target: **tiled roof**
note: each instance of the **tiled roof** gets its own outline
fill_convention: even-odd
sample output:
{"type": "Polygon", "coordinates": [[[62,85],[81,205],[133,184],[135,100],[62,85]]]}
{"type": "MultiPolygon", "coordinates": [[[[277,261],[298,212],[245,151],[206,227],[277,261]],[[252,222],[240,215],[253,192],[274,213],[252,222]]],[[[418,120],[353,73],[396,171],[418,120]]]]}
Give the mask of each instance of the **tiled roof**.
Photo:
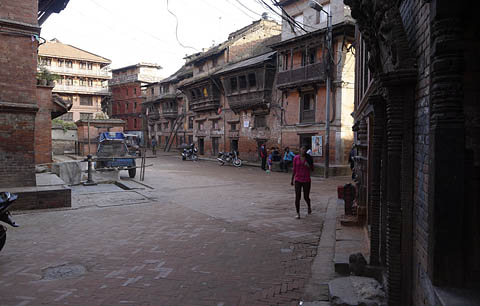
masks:
{"type": "Polygon", "coordinates": [[[106,64],[110,64],[111,62],[110,60],[87,51],[78,48],[67,44],[64,44],[55,39],[43,44],[39,46],[39,56],[48,56],[60,58],[65,58],[69,59],[82,60],[106,64]]]}

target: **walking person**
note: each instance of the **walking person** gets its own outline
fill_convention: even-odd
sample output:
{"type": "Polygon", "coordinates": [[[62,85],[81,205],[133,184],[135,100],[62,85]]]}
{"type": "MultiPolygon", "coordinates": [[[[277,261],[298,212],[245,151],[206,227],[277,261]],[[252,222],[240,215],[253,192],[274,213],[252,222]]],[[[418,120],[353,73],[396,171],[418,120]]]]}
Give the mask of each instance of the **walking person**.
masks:
{"type": "Polygon", "coordinates": [[[156,150],[157,142],[155,138],[156,137],[152,137],[151,146],[152,144],[152,151],[153,155],[157,156],[156,155],[156,150]]]}
{"type": "Polygon", "coordinates": [[[262,143],[260,147],[260,148],[261,166],[262,170],[266,171],[266,167],[267,151],[265,147],[265,144],[262,143]]]}
{"type": "Polygon", "coordinates": [[[300,220],[300,204],[301,192],[303,188],[304,201],[306,201],[308,209],[308,214],[312,213],[310,198],[309,196],[311,187],[311,183],[310,172],[313,171],[313,159],[308,158],[306,153],[307,149],[304,145],[300,149],[300,154],[293,158],[293,168],[291,181],[291,185],[295,185],[295,198],[296,218],[300,220]]]}

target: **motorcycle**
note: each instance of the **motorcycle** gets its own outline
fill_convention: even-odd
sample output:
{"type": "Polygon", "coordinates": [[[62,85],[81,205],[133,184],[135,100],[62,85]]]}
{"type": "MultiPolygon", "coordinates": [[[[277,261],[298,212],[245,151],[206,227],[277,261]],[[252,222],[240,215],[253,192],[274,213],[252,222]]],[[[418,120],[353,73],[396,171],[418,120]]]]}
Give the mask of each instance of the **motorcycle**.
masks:
{"type": "Polygon", "coordinates": [[[230,152],[219,152],[217,159],[220,165],[222,166],[226,163],[231,163],[236,167],[241,167],[242,165],[242,160],[238,157],[238,153],[237,151],[234,151],[230,152]]]}
{"type": "Polygon", "coordinates": [[[198,152],[197,148],[195,148],[193,144],[189,147],[191,148],[185,148],[182,153],[182,160],[186,160],[188,159],[193,161],[197,161],[198,159],[198,152]]]}
{"type": "MultiPolygon", "coordinates": [[[[1,221],[13,227],[18,227],[19,225],[12,219],[9,210],[8,212],[9,207],[18,197],[18,195],[7,192],[0,192],[0,221],[1,221]]],[[[6,240],[6,234],[7,228],[0,224],[0,251],[2,250],[5,244],[6,240]]]]}

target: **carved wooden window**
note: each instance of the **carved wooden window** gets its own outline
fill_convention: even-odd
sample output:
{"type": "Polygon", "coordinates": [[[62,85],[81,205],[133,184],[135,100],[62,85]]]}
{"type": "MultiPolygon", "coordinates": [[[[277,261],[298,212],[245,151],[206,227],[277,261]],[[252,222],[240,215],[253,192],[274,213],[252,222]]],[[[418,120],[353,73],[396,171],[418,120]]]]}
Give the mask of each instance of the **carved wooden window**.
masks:
{"type": "Polygon", "coordinates": [[[79,64],[79,68],[82,69],[86,69],[86,63],[84,62],[80,62],[79,64]]]}
{"type": "Polygon", "coordinates": [[[198,130],[203,130],[204,128],[204,122],[202,121],[198,121],[198,130]]]}
{"type": "Polygon", "coordinates": [[[314,122],[315,120],[315,95],[312,93],[303,93],[301,97],[301,106],[300,121],[303,122],[314,122]]]}
{"type": "Polygon", "coordinates": [[[290,59],[290,54],[288,53],[284,53],[282,57],[281,65],[281,69],[279,70],[285,71],[289,69],[290,59]]]}
{"type": "Polygon", "coordinates": [[[237,91],[237,79],[236,77],[232,77],[231,79],[230,77],[230,82],[231,92],[233,92],[237,91]]]}
{"type": "Polygon", "coordinates": [[[193,129],[193,124],[194,126],[193,121],[194,123],[193,119],[193,116],[190,116],[189,119],[188,123],[188,127],[189,129],[193,129]]]}
{"type": "Polygon", "coordinates": [[[207,87],[204,87],[203,90],[203,97],[207,98],[209,96],[208,93],[207,87]]]}
{"type": "Polygon", "coordinates": [[[93,86],[93,80],[89,79],[87,82],[88,86],[91,87],[93,86]]]}
{"type": "Polygon", "coordinates": [[[255,73],[249,73],[248,75],[248,79],[249,87],[251,88],[255,88],[257,86],[256,81],[256,77],[255,73]]]}
{"type": "Polygon", "coordinates": [[[264,115],[256,115],[254,119],[254,124],[256,128],[264,127],[268,126],[266,124],[266,116],[264,115]]]}
{"type": "Polygon", "coordinates": [[[217,130],[219,129],[219,120],[212,120],[212,129],[217,130]]]}
{"type": "Polygon", "coordinates": [[[64,60],[58,60],[57,63],[57,67],[63,67],[64,63],[64,60]]]}
{"type": "Polygon", "coordinates": [[[197,98],[195,91],[196,90],[192,90],[190,91],[192,99],[192,100],[196,100],[197,98]]]}
{"type": "Polygon", "coordinates": [[[67,68],[72,68],[73,64],[72,61],[67,61],[66,60],[65,65],[67,68]]]}
{"type": "Polygon", "coordinates": [[[308,62],[308,64],[314,64],[316,62],[317,54],[317,48],[310,48],[309,47],[307,56],[308,62]]]}
{"type": "Polygon", "coordinates": [[[196,88],[194,89],[196,96],[197,99],[201,99],[202,95],[202,94],[199,88],[196,88]]]}
{"type": "Polygon", "coordinates": [[[235,123],[231,123],[230,126],[230,131],[237,131],[237,124],[235,123]]]}
{"type": "Polygon", "coordinates": [[[247,85],[246,76],[243,75],[239,77],[239,89],[242,90],[247,88],[247,85]]]}
{"type": "Polygon", "coordinates": [[[301,65],[302,67],[307,65],[307,52],[306,50],[302,50],[301,53],[301,65]]]}
{"type": "Polygon", "coordinates": [[[87,63],[87,68],[88,70],[92,70],[93,66],[92,63],[87,63]]]}

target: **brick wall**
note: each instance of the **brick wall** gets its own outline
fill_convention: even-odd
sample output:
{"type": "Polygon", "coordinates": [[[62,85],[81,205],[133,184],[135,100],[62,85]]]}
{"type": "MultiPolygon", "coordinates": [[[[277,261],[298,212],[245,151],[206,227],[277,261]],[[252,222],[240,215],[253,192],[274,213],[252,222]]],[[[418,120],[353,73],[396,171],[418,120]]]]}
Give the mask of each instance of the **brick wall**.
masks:
{"type": "Polygon", "coordinates": [[[142,112],[142,105],[143,99],[141,96],[141,90],[140,83],[129,83],[112,87],[112,118],[116,118],[124,120],[126,123],[125,130],[130,131],[142,131],[142,121],[139,116],[142,112]],[[135,125],[135,120],[133,119],[137,119],[137,125],[135,125]]]}
{"type": "Polygon", "coordinates": [[[31,186],[35,186],[34,151],[34,128],[36,107],[36,56],[37,42],[32,42],[31,35],[40,33],[37,27],[37,16],[38,8],[36,0],[26,0],[24,1],[2,1],[0,5],[0,18],[33,25],[29,27],[19,26],[13,22],[4,24],[1,29],[21,34],[22,35],[6,35],[0,32],[0,161],[0,188],[31,186]]]}
{"type": "Polygon", "coordinates": [[[52,151],[52,140],[51,133],[52,123],[51,118],[52,106],[52,87],[48,86],[37,86],[37,100],[39,109],[35,119],[35,163],[38,164],[50,163],[52,161],[51,157],[52,151]]]}
{"type": "Polygon", "coordinates": [[[414,151],[414,224],[413,267],[414,282],[413,299],[415,305],[432,305],[428,275],[427,261],[428,247],[428,198],[429,154],[429,97],[430,45],[430,5],[423,1],[408,0],[402,2],[400,9],[410,47],[415,51],[418,68],[418,81],[416,89],[415,108],[414,151]]]}

